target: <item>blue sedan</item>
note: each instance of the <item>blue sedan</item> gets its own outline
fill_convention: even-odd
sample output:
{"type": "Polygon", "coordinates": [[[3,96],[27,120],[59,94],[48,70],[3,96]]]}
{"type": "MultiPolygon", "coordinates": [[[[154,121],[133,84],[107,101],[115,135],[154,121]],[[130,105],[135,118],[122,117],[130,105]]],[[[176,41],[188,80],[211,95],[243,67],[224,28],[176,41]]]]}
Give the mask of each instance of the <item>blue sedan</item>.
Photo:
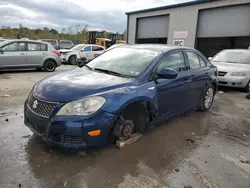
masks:
{"type": "Polygon", "coordinates": [[[111,49],[84,65],[80,65],[75,69],[55,74],[44,79],[37,83],[33,88],[24,104],[25,123],[35,134],[39,136],[48,144],[65,148],[74,148],[79,149],[103,145],[107,144],[110,140],[123,138],[127,139],[134,133],[141,133],[152,126],[192,109],[198,109],[204,111],[208,110],[212,105],[217,86],[217,68],[210,63],[201,53],[194,49],[178,47],[172,47],[164,45],[124,45],[111,49]]]}

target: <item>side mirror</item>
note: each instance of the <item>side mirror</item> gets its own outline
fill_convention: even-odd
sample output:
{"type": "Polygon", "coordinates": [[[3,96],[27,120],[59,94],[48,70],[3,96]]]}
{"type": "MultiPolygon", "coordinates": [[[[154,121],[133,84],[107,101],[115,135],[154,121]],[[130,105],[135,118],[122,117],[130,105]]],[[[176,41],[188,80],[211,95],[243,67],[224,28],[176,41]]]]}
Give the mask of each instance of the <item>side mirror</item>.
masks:
{"type": "Polygon", "coordinates": [[[77,61],[77,66],[81,68],[87,63],[87,58],[84,57],[80,59],[77,61]]]}
{"type": "Polygon", "coordinates": [[[159,79],[160,78],[169,79],[175,79],[176,78],[178,74],[175,70],[171,69],[164,68],[160,70],[158,74],[159,79]]]}
{"type": "Polygon", "coordinates": [[[211,60],[214,58],[210,57],[208,59],[209,61],[213,61],[211,60]]]}
{"type": "Polygon", "coordinates": [[[4,54],[4,49],[2,48],[0,48],[0,54],[4,54]]]}

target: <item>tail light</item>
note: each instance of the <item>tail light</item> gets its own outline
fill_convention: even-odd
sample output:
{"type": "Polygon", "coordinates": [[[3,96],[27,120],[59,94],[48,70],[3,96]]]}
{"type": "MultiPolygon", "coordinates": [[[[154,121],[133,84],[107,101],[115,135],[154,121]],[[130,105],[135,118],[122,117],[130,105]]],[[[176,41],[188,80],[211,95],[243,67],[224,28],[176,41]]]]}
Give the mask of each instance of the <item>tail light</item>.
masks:
{"type": "Polygon", "coordinates": [[[56,50],[53,50],[52,52],[57,55],[60,56],[60,51],[56,50]]]}

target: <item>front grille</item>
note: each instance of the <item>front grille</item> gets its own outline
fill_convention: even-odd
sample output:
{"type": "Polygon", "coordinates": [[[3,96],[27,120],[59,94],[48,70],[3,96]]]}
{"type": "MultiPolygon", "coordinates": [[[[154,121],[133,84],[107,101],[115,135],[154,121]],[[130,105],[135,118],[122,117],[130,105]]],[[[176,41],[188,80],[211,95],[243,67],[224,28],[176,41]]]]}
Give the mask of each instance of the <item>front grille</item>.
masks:
{"type": "Polygon", "coordinates": [[[44,126],[37,123],[33,121],[31,121],[30,120],[29,125],[36,133],[37,134],[40,136],[42,136],[44,134],[45,130],[44,126]]]}
{"type": "Polygon", "coordinates": [[[32,94],[29,98],[28,103],[29,106],[32,111],[39,115],[47,118],[51,115],[57,104],[58,103],[52,102],[50,102],[42,101],[38,99],[36,99],[32,94]]]}
{"type": "Polygon", "coordinates": [[[65,143],[72,144],[81,144],[85,143],[85,140],[82,138],[78,136],[63,135],[58,133],[52,132],[51,133],[51,140],[55,142],[65,143]]]}
{"type": "Polygon", "coordinates": [[[227,72],[219,71],[218,74],[218,76],[224,76],[228,73],[227,72]]]}

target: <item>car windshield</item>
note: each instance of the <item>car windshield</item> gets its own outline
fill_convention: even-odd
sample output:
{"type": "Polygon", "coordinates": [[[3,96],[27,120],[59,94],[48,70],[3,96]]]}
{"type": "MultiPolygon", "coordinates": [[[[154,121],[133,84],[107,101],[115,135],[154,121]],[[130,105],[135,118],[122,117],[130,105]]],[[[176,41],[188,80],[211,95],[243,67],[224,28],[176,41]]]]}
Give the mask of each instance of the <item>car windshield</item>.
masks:
{"type": "Polygon", "coordinates": [[[236,51],[238,52],[228,51],[223,51],[225,52],[220,52],[219,54],[214,57],[213,61],[223,62],[228,63],[233,63],[246,64],[250,64],[250,52],[236,51]]]}
{"type": "Polygon", "coordinates": [[[70,49],[76,51],[82,50],[81,49],[85,46],[87,46],[83,44],[79,44],[70,49]]]}
{"type": "Polygon", "coordinates": [[[126,76],[131,77],[136,77],[138,76],[147,68],[154,58],[158,56],[161,52],[145,49],[138,49],[122,47],[120,48],[115,48],[99,56],[88,63],[88,66],[93,69],[109,71],[109,73],[115,73],[126,76]]]}

